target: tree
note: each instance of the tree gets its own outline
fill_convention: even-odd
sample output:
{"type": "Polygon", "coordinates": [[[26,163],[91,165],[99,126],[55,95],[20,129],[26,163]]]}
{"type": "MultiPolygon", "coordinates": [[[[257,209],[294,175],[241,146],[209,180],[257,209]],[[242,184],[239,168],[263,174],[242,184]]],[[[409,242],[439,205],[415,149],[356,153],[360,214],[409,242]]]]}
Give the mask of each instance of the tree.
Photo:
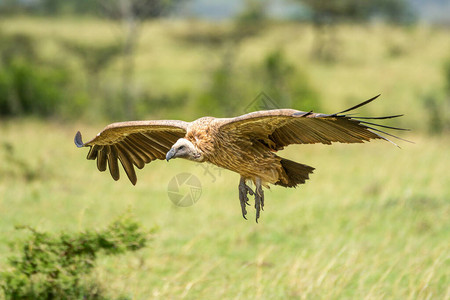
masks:
{"type": "Polygon", "coordinates": [[[410,22],[415,19],[407,0],[314,0],[289,0],[297,2],[307,7],[311,12],[311,20],[316,30],[315,40],[315,44],[313,48],[313,56],[318,59],[330,62],[336,60],[336,48],[338,48],[338,43],[334,29],[334,25],[341,22],[366,22],[376,18],[386,20],[390,22],[401,23],[410,22]]]}
{"type": "Polygon", "coordinates": [[[141,25],[144,20],[151,17],[159,17],[167,13],[177,3],[182,0],[98,0],[101,6],[101,11],[104,16],[112,20],[116,21],[121,29],[122,53],[122,97],[124,116],[128,119],[134,119],[136,116],[136,101],[134,81],[135,65],[135,53],[140,34],[141,25]]]}
{"type": "MultiPolygon", "coordinates": [[[[11,13],[20,13],[27,12],[35,14],[53,15],[66,14],[84,14],[97,15],[99,11],[99,7],[102,8],[109,7],[113,8],[118,1],[114,0],[40,0],[34,1],[12,0],[2,0],[0,3],[0,13],[6,14],[11,13]]],[[[135,1],[131,1],[133,13],[144,18],[156,18],[164,15],[172,9],[179,2],[184,0],[145,0],[135,1]],[[146,9],[151,6],[151,9],[146,9]]]]}
{"type": "Polygon", "coordinates": [[[376,17],[400,23],[410,20],[412,13],[409,5],[406,0],[341,0],[337,1],[323,0],[295,0],[312,10],[312,14],[313,22],[318,23],[334,23],[344,21],[354,21],[363,22],[376,17]]]}

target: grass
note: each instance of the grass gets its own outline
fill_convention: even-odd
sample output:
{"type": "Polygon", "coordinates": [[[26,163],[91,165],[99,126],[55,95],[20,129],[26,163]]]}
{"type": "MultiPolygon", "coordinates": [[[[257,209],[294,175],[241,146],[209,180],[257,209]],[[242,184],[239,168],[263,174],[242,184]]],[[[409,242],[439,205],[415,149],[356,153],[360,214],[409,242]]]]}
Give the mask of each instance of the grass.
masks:
{"type": "Polygon", "coordinates": [[[320,298],[325,299],[359,298],[370,299],[448,299],[449,264],[448,259],[450,179],[448,172],[450,141],[446,138],[429,138],[421,136],[409,136],[417,143],[400,149],[381,141],[363,145],[293,146],[282,155],[316,167],[316,172],[307,184],[296,189],[273,188],[266,193],[266,206],[259,224],[254,223],[254,209],[250,210],[249,221],[242,219],[237,197],[238,176],[230,172],[211,169],[215,179],[196,164],[182,161],[153,163],[138,173],[138,184],[134,187],[123,178],[116,184],[108,174],[99,173],[93,163],[85,160],[86,151],[77,149],[72,143],[73,132],[81,127],[87,136],[93,135],[98,128],[26,120],[1,123],[1,144],[10,144],[16,157],[32,168],[39,168],[37,177],[29,180],[7,160],[1,165],[0,237],[0,269],[10,251],[7,245],[23,234],[14,230],[14,225],[25,224],[53,232],[91,228],[101,228],[116,216],[129,208],[147,227],[158,226],[159,231],[150,247],[136,254],[102,260],[97,275],[111,293],[129,294],[133,299],[201,298],[248,299],[320,298]],[[200,179],[203,189],[199,202],[188,208],[175,207],[167,197],[167,185],[171,178],[181,172],[190,172],[200,179]],[[22,139],[16,139],[19,131],[22,139]]]}
{"type": "MultiPolygon", "coordinates": [[[[27,120],[0,120],[0,269],[7,268],[6,259],[12,252],[8,245],[23,236],[23,232],[14,230],[14,225],[30,225],[44,231],[55,232],[102,228],[129,208],[146,227],[159,226],[159,231],[149,247],[131,255],[101,259],[96,275],[112,295],[125,294],[134,299],[250,299],[450,299],[449,231],[450,199],[450,139],[448,135],[428,136],[425,132],[427,125],[421,100],[424,95],[438,91],[443,88],[442,63],[447,60],[450,41],[448,31],[423,27],[404,29],[379,25],[364,27],[344,26],[337,29],[342,41],[339,63],[328,65],[311,60],[309,54],[313,36],[310,26],[282,24],[269,27],[265,33],[245,41],[238,55],[239,72],[255,65],[270,49],[283,48],[289,59],[305,70],[321,95],[324,112],[338,111],[381,92],[384,96],[364,111],[371,114],[407,113],[400,124],[414,129],[409,138],[416,144],[401,143],[402,150],[382,141],[359,145],[322,145],[292,146],[283,152],[282,156],[316,167],[316,171],[307,184],[293,190],[275,187],[266,192],[266,205],[259,224],[254,223],[254,209],[250,209],[249,221],[242,219],[237,194],[238,174],[211,168],[212,176],[198,165],[183,161],[155,162],[138,172],[138,183],[134,187],[124,178],[115,183],[108,174],[98,172],[93,162],[84,160],[88,149],[76,149],[73,142],[74,133],[80,129],[86,140],[93,136],[106,124],[89,124],[81,122],[27,120]],[[180,172],[191,172],[202,182],[202,197],[194,206],[183,208],[174,206],[167,196],[167,183],[180,172]]],[[[145,23],[137,58],[137,74],[140,84],[161,92],[186,89],[193,98],[204,88],[210,71],[221,56],[202,46],[187,46],[172,38],[172,33],[187,30],[182,23],[170,22],[165,24],[145,23]]],[[[58,58],[57,37],[68,37],[89,42],[115,39],[115,30],[109,23],[94,20],[6,18],[2,21],[2,29],[11,32],[27,32],[40,39],[43,55],[58,58]]],[[[169,116],[191,120],[198,116],[189,110],[185,115],[169,116]]],[[[111,66],[108,76],[114,78],[120,65],[111,66]]]]}

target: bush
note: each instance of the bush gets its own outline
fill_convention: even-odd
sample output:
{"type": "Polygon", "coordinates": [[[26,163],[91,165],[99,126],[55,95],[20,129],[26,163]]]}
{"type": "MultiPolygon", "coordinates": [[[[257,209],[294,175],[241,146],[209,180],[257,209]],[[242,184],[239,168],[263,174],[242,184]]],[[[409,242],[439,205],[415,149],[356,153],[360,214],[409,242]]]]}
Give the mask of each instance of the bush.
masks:
{"type": "Polygon", "coordinates": [[[74,234],[64,233],[53,235],[41,232],[29,227],[23,227],[30,231],[31,235],[28,240],[23,243],[21,256],[9,258],[11,270],[0,273],[2,281],[0,285],[6,299],[106,299],[100,284],[88,276],[95,266],[95,261],[100,252],[109,256],[119,254],[129,251],[135,251],[146,246],[148,239],[148,234],[141,229],[139,224],[131,219],[128,214],[115,221],[104,230],[99,232],[89,231],[74,234]]]}
{"type": "Polygon", "coordinates": [[[31,64],[26,61],[18,59],[13,61],[5,68],[0,71],[0,114],[6,116],[31,115],[31,114],[46,117],[53,115],[58,112],[60,106],[66,95],[65,87],[68,82],[68,73],[61,69],[48,68],[44,68],[31,64]]]}
{"type": "Polygon", "coordinates": [[[19,34],[15,35],[4,35],[0,33],[0,115],[4,116],[37,115],[47,117],[57,113],[63,101],[67,101],[69,80],[69,72],[66,68],[41,61],[36,55],[35,42],[31,37],[19,34]]]}

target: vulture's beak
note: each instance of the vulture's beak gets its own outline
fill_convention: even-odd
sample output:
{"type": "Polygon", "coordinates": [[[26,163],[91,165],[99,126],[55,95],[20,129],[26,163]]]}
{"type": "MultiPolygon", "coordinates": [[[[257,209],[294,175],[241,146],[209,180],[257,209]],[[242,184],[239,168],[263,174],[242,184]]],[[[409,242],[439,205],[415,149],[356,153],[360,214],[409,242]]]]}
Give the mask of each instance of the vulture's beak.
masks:
{"type": "Polygon", "coordinates": [[[166,160],[168,161],[176,154],[176,150],[177,149],[171,148],[169,152],[167,152],[166,156],[166,160]]]}

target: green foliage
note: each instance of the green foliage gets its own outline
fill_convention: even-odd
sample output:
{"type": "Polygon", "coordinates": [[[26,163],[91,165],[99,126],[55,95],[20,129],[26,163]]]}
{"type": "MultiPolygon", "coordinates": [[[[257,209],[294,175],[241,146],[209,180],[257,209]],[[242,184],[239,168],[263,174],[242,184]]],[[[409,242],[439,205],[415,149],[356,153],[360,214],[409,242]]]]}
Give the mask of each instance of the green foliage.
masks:
{"type": "MultiPolygon", "coordinates": [[[[95,0],[91,2],[96,2],[101,9],[103,14],[113,19],[124,19],[128,18],[130,13],[138,19],[144,19],[155,18],[160,17],[166,15],[179,3],[186,0],[129,0],[125,1],[119,0],[95,0]]],[[[96,11],[91,10],[89,13],[95,13],[96,11]]],[[[65,1],[63,0],[52,0],[55,1],[65,1]]]]}
{"type": "Polygon", "coordinates": [[[210,79],[211,80],[209,88],[198,98],[197,105],[198,110],[211,115],[224,116],[236,113],[237,109],[236,104],[243,96],[242,91],[237,89],[235,85],[237,81],[234,72],[233,63],[229,58],[227,53],[222,62],[214,71],[213,69],[210,79]]]}
{"type": "Polygon", "coordinates": [[[278,103],[279,107],[299,109],[307,107],[319,112],[320,108],[319,103],[319,97],[315,89],[313,88],[307,75],[296,67],[293,63],[288,60],[282,51],[278,49],[267,54],[262,63],[262,65],[256,72],[262,76],[262,89],[273,97],[278,103]]]}
{"type": "Polygon", "coordinates": [[[120,54],[122,50],[122,46],[118,43],[104,44],[89,44],[68,40],[61,41],[61,45],[66,49],[68,53],[74,55],[80,60],[84,67],[87,72],[97,74],[105,70],[112,61],[117,58],[120,54]]]}
{"type": "Polygon", "coordinates": [[[10,115],[12,116],[33,114],[47,117],[55,114],[64,98],[65,94],[64,88],[68,82],[68,74],[64,69],[48,68],[41,66],[31,64],[23,60],[17,59],[10,62],[8,66],[0,70],[0,115],[10,115]]]}
{"type": "Polygon", "coordinates": [[[40,232],[30,227],[23,227],[31,231],[31,236],[22,244],[22,253],[17,257],[9,258],[11,269],[0,274],[2,281],[0,286],[4,293],[6,299],[106,299],[99,283],[88,276],[95,266],[96,259],[100,253],[107,255],[115,255],[124,253],[128,251],[135,251],[145,247],[148,241],[148,234],[141,229],[140,225],[129,216],[125,215],[115,221],[104,230],[98,232],[90,231],[79,233],[63,233],[56,235],[40,232]]]}
{"type": "Polygon", "coordinates": [[[8,35],[0,31],[0,59],[1,65],[7,64],[10,61],[18,57],[25,59],[28,61],[32,60],[36,60],[37,56],[35,46],[35,40],[30,36],[25,34],[19,33],[11,35],[8,35]]]}
{"type": "MultiPolygon", "coordinates": [[[[311,12],[311,20],[315,27],[314,42],[314,46],[311,53],[313,58],[326,63],[335,63],[338,59],[338,52],[341,42],[337,37],[336,24],[347,22],[357,22],[362,23],[367,22],[375,18],[386,20],[390,22],[404,24],[414,22],[414,15],[409,3],[405,0],[377,0],[371,1],[349,0],[332,1],[326,0],[291,0],[300,3],[306,6],[311,12]]],[[[399,49],[393,49],[394,56],[399,49]]]]}
{"type": "Polygon", "coordinates": [[[234,18],[233,30],[231,36],[234,40],[238,42],[244,39],[255,35],[261,32],[267,24],[267,11],[268,1],[264,0],[246,0],[244,10],[234,18]]]}
{"type": "MultiPolygon", "coordinates": [[[[123,48],[121,44],[116,42],[104,44],[90,44],[69,40],[61,40],[60,44],[67,53],[76,57],[82,65],[83,72],[85,73],[86,87],[87,87],[85,91],[88,99],[78,98],[79,102],[80,114],[85,114],[88,107],[97,112],[101,111],[106,115],[110,117],[114,117],[114,115],[110,113],[112,101],[101,88],[101,77],[114,60],[115,60],[123,53],[123,48]]],[[[122,107],[124,105],[118,105],[122,107]]]]}
{"type": "MultiPolygon", "coordinates": [[[[378,101],[373,113],[388,113],[394,106],[386,104],[395,99],[397,109],[406,113],[406,117],[393,124],[413,128],[415,132],[428,130],[428,123],[416,121],[424,116],[424,105],[417,105],[423,95],[434,94],[437,98],[443,90],[441,65],[429,62],[445,61],[448,55],[440,45],[448,41],[448,34],[442,29],[409,28],[395,27],[379,24],[368,27],[352,25],[324,26],[332,29],[326,35],[331,37],[326,42],[330,53],[337,53],[337,63],[329,64],[310,59],[310,52],[315,43],[311,38],[309,25],[270,23],[257,35],[237,43],[230,33],[236,29],[233,24],[214,24],[199,22],[182,22],[183,26],[165,26],[156,22],[144,24],[140,41],[136,47],[134,84],[127,86],[123,83],[121,71],[124,61],[112,59],[105,63],[96,80],[91,76],[80,58],[61,44],[61,40],[95,49],[114,44],[116,36],[111,31],[112,22],[90,19],[71,21],[64,19],[54,20],[10,18],[1,35],[0,52],[3,56],[0,68],[1,77],[1,116],[21,116],[27,114],[65,119],[81,119],[98,122],[120,121],[129,119],[125,113],[123,95],[124,86],[133,95],[136,118],[170,118],[191,119],[204,115],[228,116],[240,113],[262,90],[275,100],[299,109],[321,109],[308,105],[314,101],[303,101],[305,92],[299,91],[305,86],[319,94],[325,112],[350,105],[350,99],[364,99],[369,94],[383,93],[390,101],[378,101]],[[26,85],[42,91],[35,92],[43,96],[31,98],[30,93],[22,93],[30,99],[25,102],[16,97],[15,76],[17,69],[28,71],[26,79],[32,82],[26,85]],[[282,65],[277,67],[273,49],[281,49],[282,65]],[[87,32],[81,37],[74,35],[81,28],[87,32]],[[280,78],[272,81],[270,72],[275,72],[280,78]],[[33,108],[21,109],[23,102],[33,108]],[[423,70],[419,73],[409,71],[410,68],[423,70]],[[186,35],[189,44],[179,40],[186,35]],[[333,38],[338,32],[339,40],[333,38]],[[50,105],[40,105],[46,101],[50,105]]],[[[332,56],[322,55],[329,61],[332,56]]],[[[436,100],[438,104],[446,102],[442,100],[436,100]]]]}
{"type": "Polygon", "coordinates": [[[408,2],[405,0],[380,0],[370,1],[348,0],[333,1],[323,0],[297,0],[311,9],[313,14],[313,21],[317,23],[331,23],[339,21],[366,21],[374,17],[380,17],[392,21],[400,23],[409,22],[413,19],[413,14],[408,2]]]}
{"type": "Polygon", "coordinates": [[[226,116],[240,114],[244,113],[245,107],[254,109],[259,107],[259,109],[280,108],[294,108],[301,109],[305,107],[319,109],[319,96],[311,84],[306,74],[300,70],[292,63],[288,60],[281,50],[275,50],[267,54],[260,63],[249,72],[244,72],[238,73],[234,65],[235,62],[225,57],[222,63],[217,69],[212,72],[210,86],[208,90],[200,97],[197,103],[198,109],[203,111],[208,114],[226,116]],[[258,99],[259,96],[255,97],[258,93],[262,93],[267,97],[271,98],[272,105],[268,107],[262,103],[258,104],[252,102],[265,101],[264,99],[258,99]]]}
{"type": "Polygon", "coordinates": [[[245,3],[245,7],[243,11],[237,16],[236,20],[242,22],[246,22],[247,24],[264,21],[267,18],[266,13],[268,2],[267,0],[246,0],[245,3]]]}
{"type": "Polygon", "coordinates": [[[11,35],[0,34],[0,115],[7,116],[29,115],[33,114],[47,117],[55,114],[58,110],[61,103],[65,99],[69,82],[69,74],[66,68],[41,61],[36,54],[35,40],[29,36],[21,34],[11,35]]]}
{"type": "MultiPolygon", "coordinates": [[[[41,15],[62,15],[66,14],[83,15],[98,15],[103,9],[108,8],[103,13],[109,14],[113,17],[119,17],[121,1],[115,0],[50,0],[32,1],[10,0],[6,0],[4,4],[0,2],[0,14],[23,13],[27,13],[41,15]]],[[[143,18],[154,18],[168,13],[176,4],[183,0],[129,0],[133,10],[143,18]]]]}

